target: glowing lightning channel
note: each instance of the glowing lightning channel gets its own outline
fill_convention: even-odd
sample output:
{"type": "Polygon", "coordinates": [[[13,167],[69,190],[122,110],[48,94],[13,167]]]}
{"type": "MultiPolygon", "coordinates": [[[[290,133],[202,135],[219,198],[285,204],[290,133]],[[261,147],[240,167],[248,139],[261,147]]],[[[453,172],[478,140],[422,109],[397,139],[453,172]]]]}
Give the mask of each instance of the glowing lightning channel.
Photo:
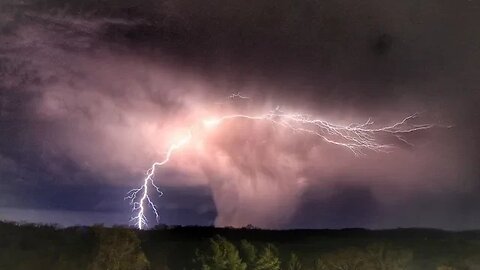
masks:
{"type": "Polygon", "coordinates": [[[149,206],[151,207],[155,215],[158,223],[159,214],[155,205],[150,198],[148,191],[149,183],[155,188],[160,197],[163,195],[158,186],[154,182],[152,177],[154,176],[156,166],[162,166],[170,161],[172,153],[189,142],[192,136],[191,131],[185,137],[170,146],[163,161],[153,163],[149,170],[148,170],[144,179],[143,184],[140,188],[130,190],[127,194],[127,197],[124,199],[129,199],[132,206],[133,204],[132,212],[137,211],[137,215],[131,218],[131,222],[135,222],[138,228],[142,229],[143,227],[148,225],[148,221],[145,215],[145,201],[147,201],[149,206]],[[142,196],[139,201],[136,201],[139,192],[142,192],[142,196]]]}
{"type": "MultiPolygon", "coordinates": [[[[403,118],[402,120],[391,125],[378,128],[373,127],[374,122],[370,119],[363,123],[359,124],[353,123],[346,126],[333,124],[323,120],[317,119],[312,119],[308,114],[286,113],[282,111],[278,108],[265,114],[255,116],[240,114],[227,115],[217,118],[203,120],[202,123],[205,128],[213,128],[227,121],[237,119],[241,119],[261,121],[268,121],[274,125],[279,126],[296,133],[311,135],[318,137],[325,142],[343,147],[350,150],[356,155],[363,154],[365,150],[380,152],[388,152],[394,145],[382,143],[379,136],[389,136],[401,142],[411,146],[405,136],[411,133],[432,128],[435,124],[413,124],[412,120],[418,117],[417,113],[403,118]]],[[[156,207],[150,198],[148,188],[150,184],[160,196],[163,194],[153,180],[155,169],[168,163],[173,153],[180,148],[186,145],[192,137],[191,129],[186,136],[170,146],[163,161],[153,163],[147,172],[142,185],[140,188],[130,190],[125,199],[129,199],[132,206],[132,210],[135,214],[131,219],[140,230],[148,225],[145,212],[147,205],[152,209],[158,221],[159,215],[156,207]],[[141,195],[140,199],[136,198],[141,195]]],[[[230,98],[246,98],[237,94],[233,94],[230,98]]]]}
{"type": "Polygon", "coordinates": [[[332,124],[326,121],[317,119],[311,119],[309,115],[301,114],[287,114],[277,109],[266,114],[257,116],[252,116],[240,114],[227,115],[219,118],[204,120],[203,123],[206,127],[213,127],[218,125],[225,121],[233,119],[240,118],[251,120],[264,120],[269,121],[273,124],[283,127],[297,133],[301,133],[310,134],[319,137],[326,142],[344,147],[350,150],[356,155],[363,154],[363,150],[369,150],[379,152],[388,152],[388,149],[393,147],[393,145],[379,143],[377,136],[381,134],[393,136],[398,140],[409,145],[412,145],[406,140],[405,135],[418,131],[429,129],[436,125],[430,124],[412,124],[411,120],[417,118],[418,114],[409,115],[400,121],[392,125],[379,128],[370,128],[375,123],[369,118],[365,123],[359,124],[353,123],[346,126],[332,124]]]}

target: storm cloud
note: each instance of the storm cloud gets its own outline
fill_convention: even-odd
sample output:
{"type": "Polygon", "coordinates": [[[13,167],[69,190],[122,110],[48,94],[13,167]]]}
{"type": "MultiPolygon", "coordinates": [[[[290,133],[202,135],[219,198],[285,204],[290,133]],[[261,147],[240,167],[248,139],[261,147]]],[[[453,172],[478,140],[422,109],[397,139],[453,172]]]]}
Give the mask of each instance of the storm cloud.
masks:
{"type": "Polygon", "coordinates": [[[264,123],[244,121],[229,123],[207,133],[177,154],[169,165],[157,173],[155,180],[166,191],[164,197],[156,200],[160,206],[162,222],[170,223],[244,226],[248,224],[271,228],[300,227],[369,227],[426,226],[457,229],[478,227],[480,220],[478,209],[480,134],[478,122],[480,64],[479,5],[474,2],[415,1],[407,3],[391,1],[342,2],[334,1],[141,1],[136,5],[121,1],[115,3],[32,1],[21,4],[2,2],[0,20],[0,205],[8,209],[4,218],[28,219],[32,209],[92,212],[96,222],[113,223],[102,219],[102,212],[118,221],[119,213],[125,213],[125,224],[128,220],[129,205],[123,201],[122,192],[138,185],[152,162],[162,158],[167,147],[199,120],[227,111],[263,113],[279,106],[283,110],[306,113],[340,124],[363,122],[371,116],[378,125],[389,124],[415,112],[421,112],[421,121],[454,127],[434,129],[410,138],[413,147],[399,146],[391,153],[369,153],[359,158],[346,149],[264,123]],[[239,92],[252,98],[229,103],[225,98],[233,92],[239,92]],[[71,196],[78,189],[83,196],[71,196]]]}

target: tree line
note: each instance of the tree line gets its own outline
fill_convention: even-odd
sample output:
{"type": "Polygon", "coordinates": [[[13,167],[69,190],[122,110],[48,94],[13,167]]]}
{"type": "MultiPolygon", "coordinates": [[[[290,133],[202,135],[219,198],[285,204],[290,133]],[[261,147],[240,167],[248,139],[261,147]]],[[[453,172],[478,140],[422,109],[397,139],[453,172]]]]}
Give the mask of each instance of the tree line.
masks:
{"type": "Polygon", "coordinates": [[[344,230],[310,230],[276,231],[261,230],[250,227],[241,229],[205,227],[164,227],[143,231],[122,227],[107,228],[102,226],[62,228],[32,224],[0,223],[0,269],[19,270],[27,269],[110,270],[268,270],[449,270],[480,270],[480,232],[447,232],[435,230],[410,229],[406,230],[371,231],[358,229],[344,230]]]}

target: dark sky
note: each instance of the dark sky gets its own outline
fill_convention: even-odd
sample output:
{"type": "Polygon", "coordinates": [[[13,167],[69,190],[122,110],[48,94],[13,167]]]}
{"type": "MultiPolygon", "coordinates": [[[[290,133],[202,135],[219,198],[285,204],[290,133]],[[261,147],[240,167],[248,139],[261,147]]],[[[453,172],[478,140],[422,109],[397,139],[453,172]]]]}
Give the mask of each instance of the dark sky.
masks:
{"type": "Polygon", "coordinates": [[[127,191],[138,186],[151,163],[162,158],[168,145],[200,116],[212,114],[219,103],[232,93],[239,92],[252,98],[234,105],[243,112],[257,112],[276,108],[305,113],[336,123],[364,122],[370,117],[379,125],[388,125],[410,114],[421,112],[421,121],[441,126],[409,137],[412,146],[399,145],[390,153],[369,152],[358,157],[347,150],[264,125],[241,123],[221,128],[204,142],[199,142],[178,154],[171,164],[156,175],[155,179],[165,195],[154,200],[159,205],[161,223],[244,226],[248,223],[267,228],[430,227],[450,229],[479,229],[480,220],[480,5],[477,1],[391,0],[344,1],[238,0],[85,1],[27,0],[20,4],[11,0],[0,2],[0,219],[21,220],[69,225],[94,223],[127,224],[130,216],[130,205],[123,199],[127,191]]]}

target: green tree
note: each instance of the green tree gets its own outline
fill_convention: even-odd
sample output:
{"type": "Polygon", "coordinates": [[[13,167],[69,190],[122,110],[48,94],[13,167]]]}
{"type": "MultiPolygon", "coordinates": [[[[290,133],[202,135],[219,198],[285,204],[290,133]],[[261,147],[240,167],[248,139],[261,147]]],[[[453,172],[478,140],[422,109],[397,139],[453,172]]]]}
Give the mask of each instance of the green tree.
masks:
{"type": "Polygon", "coordinates": [[[130,270],[132,269],[139,270],[149,269],[149,263],[140,246],[140,241],[134,231],[124,228],[105,228],[98,226],[92,228],[97,240],[97,245],[94,259],[90,266],[90,270],[130,270]]]}
{"type": "Polygon", "coordinates": [[[254,269],[255,264],[257,256],[255,246],[246,240],[241,240],[240,247],[240,252],[241,256],[245,262],[248,270],[254,269]]]}
{"type": "Polygon", "coordinates": [[[436,270],[456,270],[458,269],[452,266],[446,265],[441,265],[437,267],[436,270]]]}
{"type": "Polygon", "coordinates": [[[195,260],[199,265],[202,270],[246,270],[246,264],[240,259],[239,252],[235,246],[230,242],[221,236],[217,236],[209,240],[211,241],[208,249],[204,252],[196,251],[197,255],[195,260]]]}
{"type": "Polygon", "coordinates": [[[287,265],[287,270],[301,270],[302,268],[302,266],[296,254],[292,253],[290,254],[290,258],[287,265]]]}
{"type": "Polygon", "coordinates": [[[367,266],[367,261],[365,253],[360,250],[356,248],[346,248],[348,249],[343,249],[330,253],[324,255],[316,261],[315,269],[319,270],[370,270],[367,266]]]}
{"type": "Polygon", "coordinates": [[[471,256],[466,259],[462,262],[465,268],[469,270],[480,270],[480,254],[472,256],[471,256]]]}
{"type": "Polygon", "coordinates": [[[408,266],[412,259],[412,254],[410,251],[392,248],[383,243],[381,244],[375,244],[371,245],[366,248],[366,252],[368,260],[369,268],[373,270],[403,270],[408,269],[408,266]]]}
{"type": "Polygon", "coordinates": [[[314,263],[314,270],[324,270],[328,269],[325,267],[327,267],[323,260],[319,258],[320,259],[316,259],[314,263]]]}
{"type": "Polygon", "coordinates": [[[253,269],[256,270],[279,270],[281,264],[280,260],[278,256],[278,252],[275,246],[271,244],[267,244],[261,252],[258,257],[256,261],[255,265],[253,269]]]}

